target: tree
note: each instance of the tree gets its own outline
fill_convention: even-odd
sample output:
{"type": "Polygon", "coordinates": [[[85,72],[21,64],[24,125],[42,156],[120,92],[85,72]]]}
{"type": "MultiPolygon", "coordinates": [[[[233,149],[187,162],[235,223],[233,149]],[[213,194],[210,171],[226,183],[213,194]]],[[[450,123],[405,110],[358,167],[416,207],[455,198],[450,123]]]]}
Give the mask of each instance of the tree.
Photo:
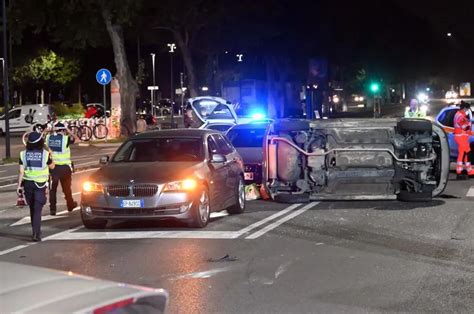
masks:
{"type": "Polygon", "coordinates": [[[33,81],[37,84],[44,86],[46,84],[51,83],[63,86],[75,79],[80,72],[79,62],[75,59],[67,58],[57,55],[53,50],[41,50],[38,56],[35,57],[25,64],[14,69],[13,78],[14,81],[19,84],[23,84],[29,80],[33,81]]]}
{"type": "Polygon", "coordinates": [[[58,42],[64,47],[75,49],[83,49],[87,47],[95,47],[104,42],[107,37],[112,44],[116,69],[116,76],[120,84],[121,96],[121,134],[127,136],[134,133],[136,129],[135,101],[138,90],[138,85],[131,72],[125,48],[124,28],[132,27],[142,7],[143,1],[137,0],[108,1],[104,0],[69,0],[65,1],[61,0],[31,1],[27,0],[17,0],[12,3],[11,10],[13,34],[17,42],[21,41],[23,32],[31,29],[36,33],[47,33],[54,41],[58,42]]]}

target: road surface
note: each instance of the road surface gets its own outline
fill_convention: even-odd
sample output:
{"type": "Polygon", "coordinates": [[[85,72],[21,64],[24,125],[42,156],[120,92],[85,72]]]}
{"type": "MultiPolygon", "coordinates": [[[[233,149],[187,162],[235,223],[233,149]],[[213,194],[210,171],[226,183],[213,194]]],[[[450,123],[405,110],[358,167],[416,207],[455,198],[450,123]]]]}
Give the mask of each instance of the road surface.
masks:
{"type": "MultiPolygon", "coordinates": [[[[116,223],[101,231],[83,229],[78,210],[68,213],[63,199],[60,203],[58,216],[50,217],[47,205],[43,213],[43,243],[30,243],[31,231],[27,209],[13,206],[16,200],[15,187],[7,184],[0,185],[0,248],[0,260],[68,271],[100,278],[166,289],[170,294],[169,313],[313,313],[344,312],[355,313],[378,312],[474,312],[474,199],[474,180],[457,181],[452,173],[450,181],[442,196],[426,203],[405,203],[394,201],[320,202],[290,205],[258,200],[249,202],[245,214],[230,216],[225,212],[213,214],[211,223],[204,229],[189,229],[176,222],[154,222],[116,223]]],[[[94,169],[88,169],[74,174],[74,198],[79,199],[79,186],[94,169]]],[[[80,155],[87,162],[98,156],[80,155]]],[[[96,154],[113,151],[111,148],[101,148],[96,154]]]]}

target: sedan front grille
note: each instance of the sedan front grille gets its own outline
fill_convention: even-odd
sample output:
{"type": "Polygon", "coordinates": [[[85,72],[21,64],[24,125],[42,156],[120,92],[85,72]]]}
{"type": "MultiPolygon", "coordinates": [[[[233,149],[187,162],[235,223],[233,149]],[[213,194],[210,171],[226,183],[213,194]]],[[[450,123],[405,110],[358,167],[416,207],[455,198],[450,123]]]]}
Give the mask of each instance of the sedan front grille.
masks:
{"type": "Polygon", "coordinates": [[[137,197],[150,197],[155,195],[158,191],[158,186],[156,185],[145,184],[141,184],[139,185],[135,185],[132,187],[133,193],[133,195],[137,197]]]}
{"type": "Polygon", "coordinates": [[[106,191],[108,195],[118,197],[124,197],[129,196],[130,192],[129,187],[128,185],[111,185],[106,187],[106,191]]]}

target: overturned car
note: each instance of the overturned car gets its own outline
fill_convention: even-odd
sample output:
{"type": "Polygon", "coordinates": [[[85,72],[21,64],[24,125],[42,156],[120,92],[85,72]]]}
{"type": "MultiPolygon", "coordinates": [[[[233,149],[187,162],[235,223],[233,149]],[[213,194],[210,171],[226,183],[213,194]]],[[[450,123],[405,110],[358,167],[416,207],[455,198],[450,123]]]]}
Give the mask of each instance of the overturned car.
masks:
{"type": "Polygon", "coordinates": [[[397,199],[403,201],[427,201],[441,194],[447,185],[449,170],[449,150],[447,138],[442,128],[428,120],[420,119],[338,119],[334,120],[276,120],[267,130],[264,142],[263,184],[273,199],[282,202],[302,202],[312,200],[366,200],[397,199]]]}

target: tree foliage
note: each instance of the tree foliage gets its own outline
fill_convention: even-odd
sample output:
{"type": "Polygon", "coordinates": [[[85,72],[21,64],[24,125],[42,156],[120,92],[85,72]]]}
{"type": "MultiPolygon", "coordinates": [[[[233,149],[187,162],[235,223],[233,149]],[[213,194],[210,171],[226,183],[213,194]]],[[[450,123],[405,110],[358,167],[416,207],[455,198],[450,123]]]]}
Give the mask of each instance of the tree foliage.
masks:
{"type": "Polygon", "coordinates": [[[75,59],[63,57],[50,50],[41,50],[40,53],[26,64],[15,69],[13,75],[13,79],[16,83],[21,84],[31,80],[38,84],[52,83],[63,86],[72,81],[79,75],[80,71],[79,62],[75,59]]]}

